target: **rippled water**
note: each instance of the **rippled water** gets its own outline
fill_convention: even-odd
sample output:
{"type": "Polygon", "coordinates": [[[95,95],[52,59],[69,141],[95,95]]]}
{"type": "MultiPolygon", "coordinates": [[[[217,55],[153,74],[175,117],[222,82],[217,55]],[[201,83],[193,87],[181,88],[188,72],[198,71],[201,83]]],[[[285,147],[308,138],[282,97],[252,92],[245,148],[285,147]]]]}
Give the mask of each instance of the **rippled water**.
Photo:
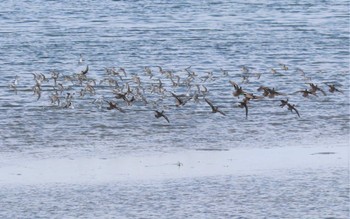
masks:
{"type": "Polygon", "coordinates": [[[108,0],[92,1],[56,1],[25,0],[0,2],[0,117],[1,125],[0,151],[5,154],[22,154],[42,157],[91,156],[99,155],[142,154],[162,151],[167,152],[198,149],[220,150],[241,147],[279,147],[296,144],[315,144],[326,141],[349,142],[349,57],[349,1],[315,1],[209,1],[112,1],[108,0]],[[138,86],[132,79],[136,76],[140,77],[148,105],[138,99],[129,107],[112,93],[113,86],[98,82],[109,77],[116,79],[121,88],[128,83],[135,92],[138,86]],[[234,97],[230,80],[239,84],[246,91],[262,97],[262,92],[256,90],[262,85],[275,89],[285,95],[250,101],[248,120],[243,109],[238,107],[243,98],[234,97]],[[196,85],[205,86],[208,90],[206,97],[222,110],[227,116],[211,113],[211,108],[201,97],[198,103],[192,100],[182,107],[176,107],[170,92],[190,96],[197,91],[196,85]],[[96,94],[80,97],[80,92],[88,82],[78,85],[65,80],[63,76],[72,76],[85,69],[89,65],[88,79],[96,79],[96,94]],[[51,103],[50,97],[56,88],[50,74],[54,71],[61,73],[58,82],[66,88],[60,94],[62,103],[68,93],[74,93],[73,101],[74,109],[68,109],[51,103]],[[49,80],[42,82],[42,92],[40,100],[33,93],[33,74],[43,73],[49,80]],[[319,92],[317,96],[303,97],[299,91],[310,87],[307,83],[315,83],[326,92],[326,96],[319,92]],[[105,101],[101,108],[92,101],[103,96],[107,100],[116,101],[126,113],[107,109],[108,105],[105,101]],[[159,72],[158,65],[180,77],[180,85],[174,88],[170,79],[159,72]],[[105,68],[124,68],[127,74],[122,81],[116,76],[107,76],[105,68]],[[280,100],[288,98],[300,113],[300,119],[295,113],[279,107],[280,100]],[[197,73],[190,89],[184,83],[189,78],[186,69],[191,66],[190,71],[197,73]],[[168,92],[161,94],[152,92],[151,87],[159,84],[160,79],[168,92]],[[154,110],[164,110],[171,123],[154,117],[154,110]],[[344,93],[330,93],[326,84],[334,84],[344,93]],[[9,85],[18,77],[17,94],[9,85]],[[144,68],[149,66],[154,75],[151,79],[146,75],[144,68]],[[204,80],[209,72],[213,73],[212,79],[204,80]],[[80,53],[85,60],[79,64],[80,53]],[[288,66],[288,70],[283,70],[281,64],[288,66]],[[242,67],[247,67],[248,73],[243,72],[242,67]],[[250,76],[248,82],[242,79],[246,76],[250,76]],[[274,69],[278,72],[273,74],[270,69],[274,69]]]}
{"type": "Polygon", "coordinates": [[[40,218],[54,217],[91,218],[95,217],[114,218],[243,218],[345,218],[348,213],[348,200],[346,182],[342,176],[344,170],[334,169],[329,175],[322,170],[310,171],[306,174],[295,171],[280,174],[276,177],[264,176],[221,176],[213,178],[198,178],[187,180],[173,180],[123,184],[87,185],[83,187],[75,185],[64,185],[58,184],[51,187],[43,186],[39,188],[35,186],[26,186],[13,188],[1,189],[1,194],[6,192],[7,196],[1,196],[5,208],[10,210],[8,214],[4,214],[0,211],[1,217],[15,217],[19,215],[25,218],[31,217],[40,218]],[[21,200],[22,195],[34,198],[31,200],[21,200]],[[24,205],[15,205],[19,201],[24,205]],[[305,181],[312,182],[305,185],[305,181]]]}
{"type": "MultiPolygon", "coordinates": [[[[1,16],[0,58],[1,70],[1,143],[3,151],[25,151],[31,153],[42,153],[44,149],[63,150],[80,148],[79,152],[95,153],[99,151],[118,154],[124,152],[192,149],[200,147],[217,148],[229,148],[243,146],[261,146],[270,145],[281,146],[280,141],[299,142],[306,139],[335,138],[349,134],[349,50],[348,1],[314,1],[286,3],[282,1],[264,2],[216,2],[204,1],[184,2],[156,1],[151,2],[101,1],[72,2],[68,1],[21,1],[2,3],[1,16]],[[84,69],[87,64],[90,68],[88,76],[99,81],[107,77],[104,68],[109,67],[123,67],[129,75],[119,82],[121,87],[126,81],[135,88],[132,77],[137,74],[141,79],[147,97],[154,102],[162,96],[150,92],[150,84],[157,84],[160,78],[167,90],[184,95],[188,90],[185,86],[173,88],[169,79],[159,73],[157,65],[172,71],[184,81],[187,77],[186,68],[190,66],[198,76],[191,84],[205,85],[210,92],[205,96],[226,113],[226,117],[210,113],[210,108],[203,100],[198,104],[191,102],[180,109],[174,106],[176,100],[167,92],[163,101],[156,106],[137,103],[129,107],[118,101],[127,113],[106,110],[107,103],[100,109],[89,102],[102,96],[113,100],[112,86],[96,86],[96,95],[79,98],[79,91],[86,85],[78,86],[63,80],[63,75],[72,75],[84,69]],[[31,88],[35,85],[32,73],[43,73],[49,78],[52,71],[61,73],[58,81],[72,90],[66,90],[61,94],[63,100],[67,92],[75,93],[74,103],[75,109],[66,109],[52,106],[49,97],[53,91],[54,81],[44,82],[42,96],[38,101],[31,88]],[[257,95],[262,95],[256,89],[263,84],[288,95],[249,103],[249,117],[245,120],[244,109],[237,107],[241,99],[232,96],[233,89],[228,80],[234,81],[246,90],[257,95]],[[305,82],[312,82],[328,92],[328,96],[305,98],[295,92],[309,87],[305,82]],[[286,109],[279,109],[279,100],[287,98],[296,105],[301,115],[300,119],[286,109]],[[250,73],[261,73],[260,79],[252,75],[247,83],[242,82],[242,66],[248,67],[250,73]],[[154,108],[164,109],[171,122],[167,124],[163,119],[154,119],[154,108]],[[325,82],[337,84],[344,93],[329,93],[325,82]],[[8,86],[19,75],[17,96],[8,86]],[[144,66],[150,67],[154,75],[151,80],[144,72],[144,66]],[[205,77],[208,72],[213,72],[213,80],[202,81],[199,77],[205,77]],[[78,64],[79,54],[83,54],[84,64],[78,64]],[[282,70],[280,63],[288,65],[288,71],[282,70]],[[302,69],[309,81],[303,77],[298,69],[302,69]],[[277,69],[278,74],[271,74],[271,68],[277,69]],[[229,75],[224,75],[221,69],[227,70],[229,75]]],[[[197,89],[193,86],[192,93],[197,89]]]]}

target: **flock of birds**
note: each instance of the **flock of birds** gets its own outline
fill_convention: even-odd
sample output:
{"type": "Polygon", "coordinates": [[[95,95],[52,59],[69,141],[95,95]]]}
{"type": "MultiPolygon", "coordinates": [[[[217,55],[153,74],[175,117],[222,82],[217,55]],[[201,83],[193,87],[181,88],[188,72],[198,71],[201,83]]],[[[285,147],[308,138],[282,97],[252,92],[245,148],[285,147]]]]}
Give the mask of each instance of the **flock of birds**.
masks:
{"type": "MultiPolygon", "coordinates": [[[[201,75],[190,68],[191,66],[181,70],[166,70],[159,66],[148,66],[143,68],[142,73],[138,74],[131,74],[121,67],[110,67],[104,68],[105,77],[101,80],[97,80],[91,76],[89,65],[86,65],[81,55],[78,65],[83,66],[81,71],[69,75],[65,75],[57,71],[51,71],[48,76],[43,73],[32,73],[33,77],[33,84],[30,89],[37,100],[41,99],[44,93],[49,93],[49,103],[53,106],[64,108],[74,108],[76,99],[83,99],[87,96],[91,97],[90,103],[96,105],[101,109],[113,110],[117,110],[124,114],[126,111],[124,107],[130,108],[135,105],[142,105],[153,111],[156,118],[164,118],[169,124],[170,121],[165,110],[170,108],[164,105],[164,99],[172,98],[175,103],[174,107],[184,107],[187,103],[192,102],[199,104],[207,104],[212,113],[218,113],[225,117],[226,113],[219,107],[210,100],[209,89],[210,84],[217,79],[213,72],[205,72],[201,75]],[[101,95],[101,92],[106,92],[106,94],[101,95]]],[[[301,116],[296,105],[289,102],[288,94],[277,91],[274,87],[260,86],[255,90],[261,94],[257,95],[247,91],[243,86],[249,84],[250,79],[260,80],[262,74],[254,72],[249,67],[241,66],[240,74],[241,82],[236,82],[230,79],[229,71],[220,68],[221,76],[227,77],[227,86],[232,87],[232,98],[238,98],[237,107],[244,108],[245,112],[245,118],[248,118],[249,106],[252,101],[259,101],[265,98],[270,98],[283,97],[279,99],[281,108],[287,107],[288,110],[295,113],[299,117],[301,116]]],[[[311,82],[311,78],[308,78],[302,69],[296,68],[305,81],[305,87],[291,94],[299,94],[304,98],[311,96],[318,97],[320,94],[326,96],[328,93],[317,84],[311,82]]],[[[286,72],[290,71],[288,66],[284,64],[279,64],[279,68],[271,68],[269,74],[276,75],[283,75],[279,72],[286,72]]],[[[8,87],[16,94],[20,91],[20,77],[16,76],[8,87]]],[[[323,84],[327,87],[329,93],[344,93],[337,87],[341,85],[327,82],[323,84]]]]}

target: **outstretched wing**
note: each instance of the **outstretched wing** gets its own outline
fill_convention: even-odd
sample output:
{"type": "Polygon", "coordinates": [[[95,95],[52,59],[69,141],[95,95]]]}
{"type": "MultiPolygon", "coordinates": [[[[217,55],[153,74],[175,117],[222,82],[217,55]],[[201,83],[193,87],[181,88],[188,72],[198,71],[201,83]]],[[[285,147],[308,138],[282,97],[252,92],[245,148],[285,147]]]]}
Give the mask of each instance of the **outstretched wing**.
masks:
{"type": "Polygon", "coordinates": [[[214,112],[216,109],[212,103],[206,98],[204,98],[204,99],[212,109],[214,112]]]}
{"type": "Polygon", "coordinates": [[[87,65],[86,69],[81,72],[81,73],[85,75],[86,74],[87,74],[89,70],[89,66],[87,65]]]}
{"type": "Polygon", "coordinates": [[[248,107],[246,103],[244,104],[243,104],[245,108],[246,116],[246,120],[248,117],[248,107]]]}
{"type": "Polygon", "coordinates": [[[324,96],[328,96],[327,95],[323,89],[319,88],[318,89],[324,96]]]}
{"type": "Polygon", "coordinates": [[[163,114],[162,115],[169,124],[170,122],[167,116],[163,114]]]}
{"type": "Polygon", "coordinates": [[[297,114],[300,119],[300,115],[297,109],[293,106],[293,109],[297,114]]]}
{"type": "Polygon", "coordinates": [[[220,110],[217,109],[217,113],[218,112],[223,115],[226,116],[226,114],[220,110]]]}

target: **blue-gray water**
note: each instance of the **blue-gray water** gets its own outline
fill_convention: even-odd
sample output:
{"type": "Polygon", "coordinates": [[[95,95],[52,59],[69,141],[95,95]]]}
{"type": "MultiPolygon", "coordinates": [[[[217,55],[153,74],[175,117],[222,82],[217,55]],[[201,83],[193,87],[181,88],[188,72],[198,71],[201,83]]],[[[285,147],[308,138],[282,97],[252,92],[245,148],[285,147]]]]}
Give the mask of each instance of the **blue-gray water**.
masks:
{"type": "Polygon", "coordinates": [[[199,149],[233,149],[237,147],[280,147],[296,144],[315,144],[325,141],[349,141],[349,1],[344,0],[336,1],[212,1],[90,1],[51,1],[29,0],[25,1],[8,1],[0,3],[0,116],[1,126],[0,150],[3,155],[20,154],[42,157],[63,157],[152,153],[161,151],[168,152],[199,149]],[[100,81],[108,77],[104,69],[109,67],[124,68],[127,74],[123,81],[113,75],[121,87],[127,82],[135,92],[137,85],[132,78],[137,75],[140,79],[148,105],[139,100],[128,106],[111,92],[114,87],[100,81]],[[257,88],[262,85],[273,88],[286,95],[250,101],[248,120],[243,109],[238,107],[243,98],[234,97],[230,80],[239,84],[246,91],[262,97],[257,88]],[[222,110],[227,116],[212,113],[209,105],[201,98],[198,104],[192,100],[182,107],[176,107],[170,92],[178,94],[193,94],[197,90],[196,85],[205,86],[208,90],[206,97],[222,110]],[[74,110],[51,104],[50,97],[54,91],[54,82],[51,78],[52,70],[60,73],[59,81],[66,89],[60,94],[62,103],[68,92],[74,94],[73,100],[74,110]],[[96,79],[95,95],[87,94],[81,98],[79,92],[86,86],[87,80],[80,86],[64,80],[64,76],[75,75],[89,65],[88,78],[96,79]],[[197,74],[190,90],[184,84],[174,88],[169,78],[159,72],[157,66],[172,71],[184,83],[188,77],[186,67],[197,74]],[[35,84],[32,73],[42,73],[50,80],[42,82],[42,92],[39,101],[32,89],[35,84]],[[122,113],[116,110],[107,110],[108,103],[104,102],[101,108],[92,101],[103,96],[107,100],[116,101],[126,112],[122,113]],[[320,92],[305,99],[299,91],[311,88],[307,83],[315,83],[327,93],[326,97],[320,92]],[[284,108],[279,107],[280,100],[288,99],[298,110],[300,117],[284,108]],[[159,84],[159,78],[167,91],[164,95],[151,92],[151,86],[159,84]],[[165,111],[170,123],[161,118],[157,119],[153,115],[156,109],[165,111]],[[341,92],[329,93],[327,84],[335,84],[341,92]],[[17,95],[10,85],[18,75],[17,95]],[[155,75],[151,78],[145,74],[144,67],[149,67],[155,75]],[[204,81],[209,72],[213,72],[213,78],[204,81]],[[84,59],[84,63],[78,63],[81,53],[84,59]],[[248,74],[242,71],[243,66],[248,68],[248,74]],[[243,76],[249,76],[249,81],[243,81],[243,76]],[[288,66],[288,70],[283,70],[281,64],[288,66]],[[275,69],[277,73],[273,74],[271,69],[275,69]],[[221,69],[227,70],[226,76],[221,69]]]}

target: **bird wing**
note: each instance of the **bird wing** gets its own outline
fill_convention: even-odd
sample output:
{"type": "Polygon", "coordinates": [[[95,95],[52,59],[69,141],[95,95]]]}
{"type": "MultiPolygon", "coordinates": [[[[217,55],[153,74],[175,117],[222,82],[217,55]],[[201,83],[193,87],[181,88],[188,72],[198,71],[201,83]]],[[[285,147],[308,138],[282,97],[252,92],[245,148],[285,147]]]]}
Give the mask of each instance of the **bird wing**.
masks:
{"type": "Polygon", "coordinates": [[[293,106],[292,108],[297,114],[300,119],[300,115],[297,109],[293,106]]]}
{"type": "Polygon", "coordinates": [[[242,104],[244,105],[246,114],[246,120],[248,117],[248,107],[246,103],[242,104]]]}
{"type": "Polygon", "coordinates": [[[89,68],[88,64],[86,68],[86,69],[82,71],[82,75],[83,73],[84,75],[88,73],[89,68]]]}
{"type": "Polygon", "coordinates": [[[327,95],[323,89],[319,88],[318,89],[325,97],[327,95]]]}
{"type": "Polygon", "coordinates": [[[169,120],[168,117],[163,114],[162,115],[169,124],[170,122],[169,120]]]}
{"type": "Polygon", "coordinates": [[[231,80],[229,81],[231,85],[235,88],[239,87],[238,86],[238,84],[231,80]]]}
{"type": "Polygon", "coordinates": [[[218,112],[223,115],[226,116],[226,114],[220,110],[218,108],[217,111],[218,112]]]}
{"type": "Polygon", "coordinates": [[[214,112],[216,109],[212,103],[206,98],[204,98],[204,99],[209,105],[212,109],[214,112]]]}
{"type": "Polygon", "coordinates": [[[115,105],[115,108],[119,111],[123,113],[125,113],[125,110],[124,110],[117,105],[115,105]]]}

